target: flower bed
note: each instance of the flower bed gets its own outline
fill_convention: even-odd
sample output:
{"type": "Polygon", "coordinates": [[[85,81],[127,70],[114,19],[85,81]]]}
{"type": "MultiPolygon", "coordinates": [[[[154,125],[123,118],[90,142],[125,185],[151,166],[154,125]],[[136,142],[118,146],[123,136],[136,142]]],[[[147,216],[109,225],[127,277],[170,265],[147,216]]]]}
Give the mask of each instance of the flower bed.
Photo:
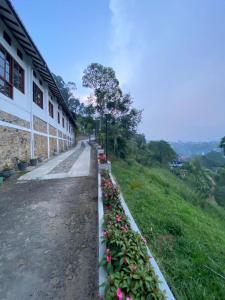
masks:
{"type": "Polygon", "coordinates": [[[152,268],[149,263],[149,257],[147,254],[146,241],[138,234],[134,232],[131,228],[128,220],[120,203],[119,196],[119,190],[112,182],[107,172],[105,172],[101,175],[102,183],[102,195],[103,199],[105,220],[104,225],[104,234],[103,241],[106,247],[106,252],[101,264],[105,267],[107,274],[107,281],[105,284],[105,299],[134,300],[139,299],[166,299],[164,293],[159,289],[158,280],[152,268]]]}
{"type": "Polygon", "coordinates": [[[102,164],[106,164],[107,162],[107,158],[105,154],[104,153],[100,153],[98,157],[99,163],[102,164]]]}

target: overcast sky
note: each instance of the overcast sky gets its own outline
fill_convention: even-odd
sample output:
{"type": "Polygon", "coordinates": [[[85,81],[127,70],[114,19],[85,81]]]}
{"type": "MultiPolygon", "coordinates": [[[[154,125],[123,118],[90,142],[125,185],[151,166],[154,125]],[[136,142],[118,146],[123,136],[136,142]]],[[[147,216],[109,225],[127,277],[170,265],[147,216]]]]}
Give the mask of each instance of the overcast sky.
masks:
{"type": "Polygon", "coordinates": [[[83,69],[92,62],[98,62],[114,68],[125,92],[130,92],[133,97],[135,106],[144,110],[142,123],[139,130],[145,134],[148,139],[165,139],[171,141],[181,140],[185,141],[214,140],[220,139],[225,133],[225,0],[219,0],[108,0],[41,0],[37,1],[23,0],[13,0],[14,5],[31,35],[53,72],[60,75],[67,81],[75,81],[78,87],[77,95],[86,95],[89,91],[81,87],[81,80],[83,69]]]}

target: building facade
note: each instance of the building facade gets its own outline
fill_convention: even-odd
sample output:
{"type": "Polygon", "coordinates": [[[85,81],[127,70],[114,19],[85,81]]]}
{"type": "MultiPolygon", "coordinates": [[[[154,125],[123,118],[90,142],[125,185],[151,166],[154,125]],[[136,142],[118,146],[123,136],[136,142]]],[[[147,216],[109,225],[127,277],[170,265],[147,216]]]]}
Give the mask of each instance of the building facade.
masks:
{"type": "Polygon", "coordinates": [[[0,170],[6,166],[15,164],[17,159],[24,160],[28,160],[33,157],[43,156],[49,158],[54,155],[70,148],[75,144],[75,125],[74,117],[70,112],[58,88],[46,63],[29,35],[11,3],[9,0],[0,0],[0,170]]]}

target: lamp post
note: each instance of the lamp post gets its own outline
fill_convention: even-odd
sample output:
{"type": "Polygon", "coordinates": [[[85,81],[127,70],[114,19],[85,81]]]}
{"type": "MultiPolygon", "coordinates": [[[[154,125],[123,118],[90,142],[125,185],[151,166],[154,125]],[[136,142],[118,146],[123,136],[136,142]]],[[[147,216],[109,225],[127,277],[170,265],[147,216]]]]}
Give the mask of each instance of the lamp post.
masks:
{"type": "Polygon", "coordinates": [[[108,119],[109,111],[106,107],[104,110],[105,122],[105,150],[106,158],[108,161],[108,119]]]}

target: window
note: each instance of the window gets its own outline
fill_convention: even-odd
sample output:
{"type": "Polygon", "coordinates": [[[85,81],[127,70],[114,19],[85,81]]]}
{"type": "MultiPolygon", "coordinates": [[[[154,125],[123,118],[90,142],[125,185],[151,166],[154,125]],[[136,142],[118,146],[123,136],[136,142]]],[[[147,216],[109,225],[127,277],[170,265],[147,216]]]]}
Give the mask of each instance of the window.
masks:
{"type": "Polygon", "coordinates": [[[23,93],[24,93],[24,71],[16,61],[14,59],[13,70],[13,78],[14,86],[23,93]]]}
{"type": "Polygon", "coordinates": [[[49,114],[53,119],[54,117],[54,109],[53,105],[49,100],[49,114]]]}
{"type": "Polygon", "coordinates": [[[11,39],[9,35],[8,35],[6,31],[3,32],[3,37],[7,42],[10,46],[11,44],[11,39]]]}
{"type": "Polygon", "coordinates": [[[12,58],[6,50],[0,45],[0,92],[11,98],[13,97],[13,87],[12,68],[12,58]]]}
{"type": "Polygon", "coordinates": [[[34,72],[33,70],[33,75],[36,79],[37,77],[35,70],[34,72]]]}
{"type": "Polygon", "coordinates": [[[65,123],[64,118],[62,116],[62,125],[64,129],[65,123]]]}
{"type": "Polygon", "coordinates": [[[23,54],[17,47],[17,54],[20,59],[23,60],[23,54]]]}
{"type": "Polygon", "coordinates": [[[58,111],[58,124],[60,124],[60,113],[58,111]]]}
{"type": "Polygon", "coordinates": [[[42,87],[42,81],[43,80],[39,79],[39,83],[42,87]]]}
{"type": "Polygon", "coordinates": [[[43,93],[39,87],[33,82],[33,102],[35,102],[39,107],[43,109],[43,93]]]}

